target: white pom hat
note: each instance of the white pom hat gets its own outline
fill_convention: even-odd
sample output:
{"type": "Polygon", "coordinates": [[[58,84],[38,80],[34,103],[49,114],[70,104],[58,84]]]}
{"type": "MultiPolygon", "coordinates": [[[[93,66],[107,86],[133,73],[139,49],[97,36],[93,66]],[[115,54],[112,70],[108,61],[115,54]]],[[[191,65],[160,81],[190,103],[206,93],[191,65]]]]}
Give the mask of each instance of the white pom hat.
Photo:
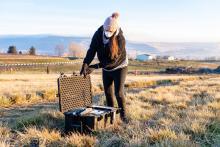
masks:
{"type": "Polygon", "coordinates": [[[119,16],[119,13],[116,12],[114,13],[109,17],[105,20],[104,25],[103,23],[104,30],[114,32],[119,28],[119,18],[118,20],[119,16]]]}

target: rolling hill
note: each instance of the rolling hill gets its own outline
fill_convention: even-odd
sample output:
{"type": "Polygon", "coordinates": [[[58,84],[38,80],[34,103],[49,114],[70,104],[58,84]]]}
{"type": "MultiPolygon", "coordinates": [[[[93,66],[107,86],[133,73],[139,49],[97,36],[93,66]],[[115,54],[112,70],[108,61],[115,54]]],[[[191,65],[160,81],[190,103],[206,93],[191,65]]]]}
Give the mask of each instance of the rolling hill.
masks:
{"type": "MultiPolygon", "coordinates": [[[[172,55],[178,57],[203,58],[212,56],[216,56],[220,57],[219,53],[220,51],[220,43],[193,43],[195,42],[189,43],[169,43],[151,42],[143,43],[135,42],[127,40],[126,43],[127,48],[128,52],[129,55],[134,57],[137,54],[142,54],[144,53],[158,55],[172,55]]],[[[68,50],[68,46],[73,42],[79,44],[80,44],[86,49],[88,49],[89,43],[90,45],[91,38],[87,37],[67,36],[44,35],[2,35],[4,36],[0,36],[0,52],[6,52],[9,46],[11,45],[15,45],[19,51],[25,52],[32,46],[33,46],[38,49],[37,50],[38,54],[45,55],[55,55],[55,47],[58,45],[63,45],[66,53],[68,50]]]]}

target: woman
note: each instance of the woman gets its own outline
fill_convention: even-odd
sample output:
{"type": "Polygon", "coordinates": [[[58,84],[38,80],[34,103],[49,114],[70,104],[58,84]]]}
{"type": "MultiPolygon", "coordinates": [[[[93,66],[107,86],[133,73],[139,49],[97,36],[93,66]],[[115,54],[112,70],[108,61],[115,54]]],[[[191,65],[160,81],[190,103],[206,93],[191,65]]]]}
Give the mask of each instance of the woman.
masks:
{"type": "Polygon", "coordinates": [[[112,16],[108,17],[105,21],[103,25],[96,31],[93,37],[89,48],[83,62],[82,68],[80,74],[85,76],[90,73],[95,69],[102,68],[102,74],[103,80],[104,90],[106,97],[107,105],[112,107],[114,106],[113,93],[113,81],[114,83],[114,90],[118,105],[121,109],[120,114],[122,120],[126,122],[126,111],[124,91],[124,83],[126,78],[127,72],[128,58],[126,53],[125,44],[125,39],[122,31],[119,25],[118,19],[119,15],[118,13],[113,13],[112,16]],[[96,54],[96,52],[100,63],[92,65],[90,65],[96,54]]]}

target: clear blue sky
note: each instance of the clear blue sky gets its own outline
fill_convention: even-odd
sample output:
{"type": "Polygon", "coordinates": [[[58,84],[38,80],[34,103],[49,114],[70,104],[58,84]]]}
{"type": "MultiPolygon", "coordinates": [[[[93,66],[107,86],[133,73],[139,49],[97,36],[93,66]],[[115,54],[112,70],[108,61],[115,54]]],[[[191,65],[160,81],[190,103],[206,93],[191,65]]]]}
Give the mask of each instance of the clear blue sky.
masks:
{"type": "Polygon", "coordinates": [[[104,0],[26,0],[0,0],[0,35],[11,34],[49,34],[64,35],[87,36],[91,37],[96,29],[102,24],[107,16],[111,15],[112,12],[117,11],[120,13],[120,23],[127,39],[137,41],[152,42],[150,41],[163,42],[220,42],[220,0],[125,0],[112,0],[110,1],[104,0]]]}

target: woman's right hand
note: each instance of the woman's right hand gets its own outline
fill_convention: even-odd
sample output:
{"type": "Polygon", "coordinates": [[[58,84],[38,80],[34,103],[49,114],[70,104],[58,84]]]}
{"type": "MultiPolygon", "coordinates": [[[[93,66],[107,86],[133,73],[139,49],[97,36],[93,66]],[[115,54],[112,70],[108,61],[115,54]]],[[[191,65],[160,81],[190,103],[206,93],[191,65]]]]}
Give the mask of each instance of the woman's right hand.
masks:
{"type": "Polygon", "coordinates": [[[88,64],[84,63],[83,63],[80,73],[80,75],[84,75],[84,78],[87,74],[87,71],[89,67],[88,64]]]}

